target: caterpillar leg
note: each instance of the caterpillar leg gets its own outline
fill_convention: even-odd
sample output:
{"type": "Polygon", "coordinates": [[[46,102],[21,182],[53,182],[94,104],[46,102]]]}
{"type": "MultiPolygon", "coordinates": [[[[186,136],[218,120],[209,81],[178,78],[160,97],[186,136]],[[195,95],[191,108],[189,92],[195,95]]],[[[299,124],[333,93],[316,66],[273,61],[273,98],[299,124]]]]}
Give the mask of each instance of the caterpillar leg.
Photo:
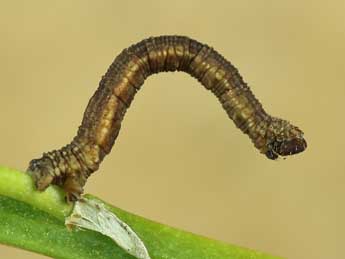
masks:
{"type": "Polygon", "coordinates": [[[76,174],[71,174],[73,175],[68,175],[64,182],[63,186],[62,186],[64,190],[66,193],[66,201],[69,202],[73,202],[79,200],[83,191],[83,187],[86,181],[81,176],[76,174]]]}

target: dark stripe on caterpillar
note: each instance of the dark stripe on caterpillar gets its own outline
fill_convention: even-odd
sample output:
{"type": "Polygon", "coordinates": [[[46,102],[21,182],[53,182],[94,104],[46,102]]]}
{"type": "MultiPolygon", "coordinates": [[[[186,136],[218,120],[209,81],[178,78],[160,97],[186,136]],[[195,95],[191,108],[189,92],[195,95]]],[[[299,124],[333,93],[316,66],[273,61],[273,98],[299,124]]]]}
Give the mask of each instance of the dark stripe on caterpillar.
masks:
{"type": "Polygon", "coordinates": [[[38,189],[43,190],[51,183],[57,184],[63,187],[67,194],[67,200],[72,201],[79,198],[89,175],[98,169],[99,165],[103,159],[111,150],[120,130],[122,120],[136,93],[142,86],[146,78],[152,74],[166,71],[183,71],[194,77],[217,97],[230,118],[234,121],[235,125],[250,137],[257,149],[271,159],[275,159],[279,156],[284,156],[302,152],[307,146],[301,130],[284,120],[268,115],[255,97],[234,66],[216,51],[206,45],[184,36],[161,36],[146,39],[123,50],[115,59],[101,80],[98,88],[90,100],[84,114],[83,120],[76,136],[71,143],[59,150],[55,150],[44,154],[42,158],[31,160],[28,170],[32,176],[38,189]]]}

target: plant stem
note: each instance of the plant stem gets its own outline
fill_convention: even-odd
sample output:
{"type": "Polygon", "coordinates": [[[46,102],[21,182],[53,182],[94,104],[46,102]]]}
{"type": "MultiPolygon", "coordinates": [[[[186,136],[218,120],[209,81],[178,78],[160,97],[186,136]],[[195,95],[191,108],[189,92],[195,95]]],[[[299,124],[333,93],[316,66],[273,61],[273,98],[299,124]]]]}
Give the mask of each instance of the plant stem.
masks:
{"type": "Polygon", "coordinates": [[[39,192],[35,190],[34,183],[29,175],[19,171],[4,167],[0,167],[0,195],[6,196],[25,203],[29,204],[63,221],[65,217],[69,215],[72,209],[72,205],[68,205],[64,200],[64,193],[59,187],[55,186],[50,186],[47,190],[43,192],[39,192]]]}
{"type": "MultiPolygon", "coordinates": [[[[133,259],[134,257],[129,255],[107,237],[92,231],[68,231],[64,224],[65,217],[71,212],[72,206],[64,203],[64,192],[56,186],[50,187],[44,192],[35,191],[31,177],[24,173],[0,166],[0,243],[12,245],[53,257],[70,259],[77,258],[94,258],[133,259]]],[[[226,258],[233,259],[279,259],[279,257],[270,256],[262,253],[213,240],[163,225],[143,218],[106,204],[107,208],[114,213],[131,227],[143,241],[149,252],[152,259],[222,259],[226,258]]],[[[97,199],[89,194],[90,199],[97,199]]]]}

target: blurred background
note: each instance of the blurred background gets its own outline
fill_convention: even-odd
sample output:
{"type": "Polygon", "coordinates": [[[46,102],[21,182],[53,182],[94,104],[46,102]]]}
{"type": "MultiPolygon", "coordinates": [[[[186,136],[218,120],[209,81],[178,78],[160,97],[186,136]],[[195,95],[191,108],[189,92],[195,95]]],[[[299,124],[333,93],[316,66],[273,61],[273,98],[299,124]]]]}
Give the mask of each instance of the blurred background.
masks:
{"type": "MultiPolygon", "coordinates": [[[[345,5],[344,1],[186,1],[102,1],[68,0],[52,1],[37,0],[33,1],[2,1],[0,5],[0,119],[0,164],[25,171],[30,159],[69,143],[80,124],[83,112],[100,79],[117,54],[123,49],[147,37],[168,34],[185,35],[212,46],[235,65],[269,113],[289,120],[303,129],[309,145],[304,153],[284,160],[270,161],[258,152],[247,137],[240,132],[229,119],[214,96],[186,73],[169,73],[152,76],[146,81],[142,91],[138,93],[122,124],[122,129],[111,154],[104,161],[99,171],[89,179],[85,190],[123,209],[166,224],[216,239],[289,258],[302,259],[345,258],[345,209],[344,108],[345,86],[345,5]]],[[[0,258],[46,258],[29,252],[0,245],[0,258]]]]}

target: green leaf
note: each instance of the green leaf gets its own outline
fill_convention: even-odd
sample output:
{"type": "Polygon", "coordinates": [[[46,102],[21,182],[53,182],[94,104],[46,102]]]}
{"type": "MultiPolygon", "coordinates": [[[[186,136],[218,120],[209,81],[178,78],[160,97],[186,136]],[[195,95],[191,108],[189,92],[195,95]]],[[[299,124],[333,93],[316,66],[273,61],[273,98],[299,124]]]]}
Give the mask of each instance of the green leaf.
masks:
{"type": "MultiPolygon", "coordinates": [[[[28,175],[15,170],[0,167],[0,243],[11,245],[33,251],[56,258],[74,259],[91,258],[133,259],[134,257],[128,254],[114,243],[111,239],[96,232],[87,230],[71,231],[64,226],[64,219],[70,212],[72,207],[63,202],[63,191],[56,187],[49,187],[46,191],[41,193],[34,190],[32,180],[28,175]]],[[[270,256],[263,253],[227,244],[199,236],[154,222],[106,204],[107,208],[114,213],[131,227],[143,241],[152,259],[222,259],[226,258],[233,259],[279,259],[279,257],[270,256]]],[[[90,195],[86,195],[90,199],[100,200],[90,195]]]]}

